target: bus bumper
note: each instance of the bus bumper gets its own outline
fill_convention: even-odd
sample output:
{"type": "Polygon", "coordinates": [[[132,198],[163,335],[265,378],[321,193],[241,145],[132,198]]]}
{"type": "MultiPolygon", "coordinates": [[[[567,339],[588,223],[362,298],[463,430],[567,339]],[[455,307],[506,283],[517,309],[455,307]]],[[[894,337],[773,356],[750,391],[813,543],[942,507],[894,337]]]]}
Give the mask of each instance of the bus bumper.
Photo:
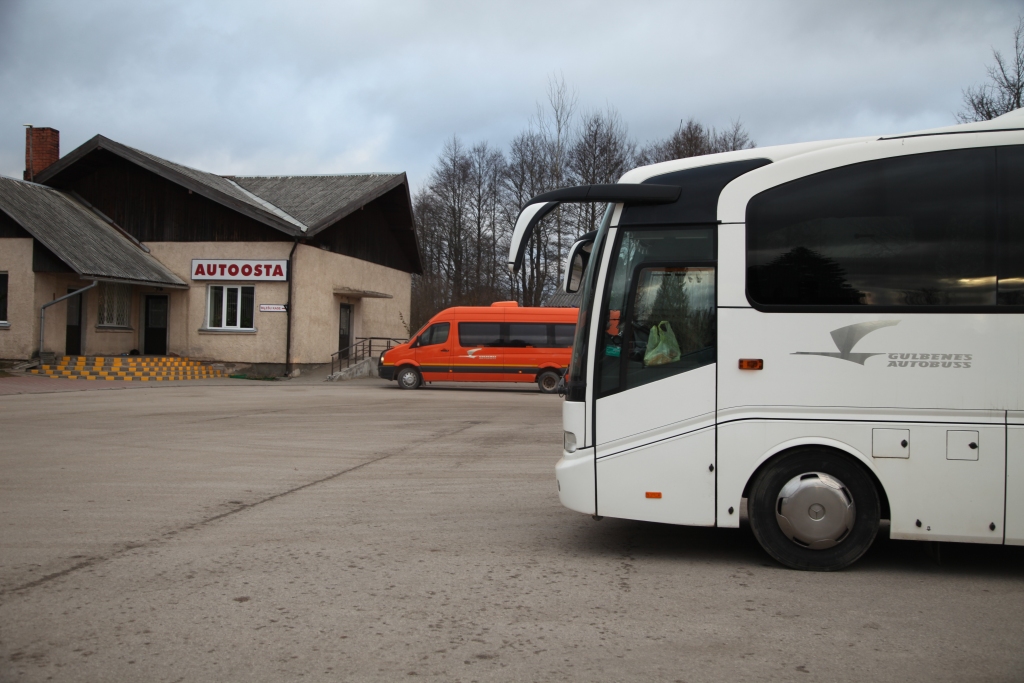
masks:
{"type": "Polygon", "coordinates": [[[379,362],[377,368],[379,377],[386,380],[393,380],[394,376],[395,366],[385,366],[379,362]]]}
{"type": "Polygon", "coordinates": [[[594,448],[584,448],[570,454],[564,451],[562,457],[556,465],[556,478],[560,501],[564,506],[572,510],[588,514],[595,515],[595,475],[594,448]]]}

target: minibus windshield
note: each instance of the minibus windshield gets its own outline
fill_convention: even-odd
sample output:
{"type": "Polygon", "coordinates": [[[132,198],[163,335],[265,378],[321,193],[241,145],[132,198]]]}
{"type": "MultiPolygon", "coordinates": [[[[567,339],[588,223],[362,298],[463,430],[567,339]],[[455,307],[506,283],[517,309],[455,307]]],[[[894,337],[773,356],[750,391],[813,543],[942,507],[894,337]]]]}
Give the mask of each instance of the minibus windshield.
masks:
{"type": "Polygon", "coordinates": [[[586,373],[589,332],[589,323],[594,304],[598,265],[601,259],[601,255],[615,205],[610,203],[606,210],[587,265],[580,290],[582,294],[575,334],[572,355],[566,383],[566,401],[584,401],[586,394],[586,373]]]}

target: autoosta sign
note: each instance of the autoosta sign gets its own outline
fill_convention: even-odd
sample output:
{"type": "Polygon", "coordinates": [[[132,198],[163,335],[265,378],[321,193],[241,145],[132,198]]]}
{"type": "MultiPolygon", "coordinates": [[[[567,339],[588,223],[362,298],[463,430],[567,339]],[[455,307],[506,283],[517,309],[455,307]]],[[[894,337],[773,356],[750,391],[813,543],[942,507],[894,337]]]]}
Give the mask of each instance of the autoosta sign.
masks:
{"type": "Polygon", "coordinates": [[[193,259],[191,266],[191,280],[228,280],[287,281],[287,260],[227,259],[193,259]]]}

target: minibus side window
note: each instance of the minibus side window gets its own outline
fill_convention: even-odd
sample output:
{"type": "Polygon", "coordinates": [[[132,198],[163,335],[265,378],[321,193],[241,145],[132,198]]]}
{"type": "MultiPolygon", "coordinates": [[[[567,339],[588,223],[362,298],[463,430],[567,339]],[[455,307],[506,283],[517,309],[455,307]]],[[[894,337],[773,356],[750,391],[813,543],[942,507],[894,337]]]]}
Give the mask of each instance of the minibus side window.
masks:
{"type": "Polygon", "coordinates": [[[553,346],[559,348],[571,347],[574,341],[576,324],[554,324],[554,333],[553,346]]]}
{"type": "Polygon", "coordinates": [[[461,346],[465,348],[478,346],[485,347],[502,346],[501,329],[501,324],[497,322],[489,323],[460,322],[458,325],[459,339],[461,346]]]}
{"type": "Polygon", "coordinates": [[[547,324],[543,323],[509,323],[509,329],[508,346],[513,347],[528,347],[543,348],[548,346],[547,324]]]}
{"type": "Polygon", "coordinates": [[[432,325],[420,336],[417,346],[426,346],[444,343],[448,338],[450,327],[450,323],[445,322],[432,325]]]}

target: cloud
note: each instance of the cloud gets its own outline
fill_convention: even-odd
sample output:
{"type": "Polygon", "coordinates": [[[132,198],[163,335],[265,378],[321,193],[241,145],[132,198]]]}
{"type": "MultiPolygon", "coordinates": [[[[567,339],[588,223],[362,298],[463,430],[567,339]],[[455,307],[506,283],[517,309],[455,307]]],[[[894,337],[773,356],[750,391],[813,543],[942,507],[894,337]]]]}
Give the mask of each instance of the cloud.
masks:
{"type": "Polygon", "coordinates": [[[0,3],[0,87],[5,94],[0,110],[0,174],[21,176],[25,123],[60,128],[65,152],[98,133],[173,160],[219,173],[313,173],[406,170],[415,186],[423,181],[444,140],[452,135],[503,145],[526,125],[552,74],[559,73],[577,89],[582,107],[614,106],[640,142],[669,134],[681,118],[692,116],[718,127],[740,117],[760,145],[888,132],[951,124],[964,87],[983,81],[993,45],[1005,50],[1021,6],[1017,3],[862,2],[843,6],[798,2],[523,2],[511,4],[456,2],[163,2],[94,2],[22,1],[0,3]]]}

